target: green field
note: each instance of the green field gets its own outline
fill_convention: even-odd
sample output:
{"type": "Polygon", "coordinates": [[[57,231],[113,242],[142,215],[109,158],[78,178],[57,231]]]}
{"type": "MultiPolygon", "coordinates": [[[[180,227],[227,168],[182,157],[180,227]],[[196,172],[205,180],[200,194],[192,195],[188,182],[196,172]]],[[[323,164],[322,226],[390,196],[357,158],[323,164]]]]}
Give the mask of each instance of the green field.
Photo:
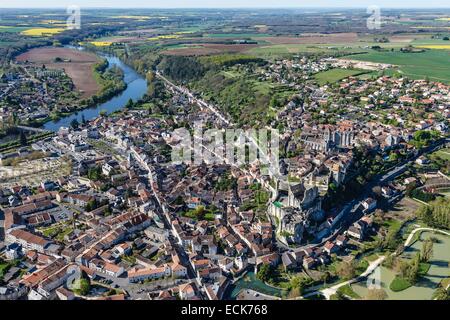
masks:
{"type": "Polygon", "coordinates": [[[441,158],[445,160],[450,161],[450,149],[448,148],[444,149],[442,149],[438,151],[435,152],[435,154],[436,154],[441,158]]]}
{"type": "Polygon", "coordinates": [[[203,37],[212,38],[245,38],[264,37],[268,37],[272,35],[260,33],[219,33],[217,34],[203,34],[203,37]]]}
{"type": "Polygon", "coordinates": [[[7,26],[0,26],[0,32],[16,33],[21,32],[28,29],[31,29],[31,27],[25,27],[7,26]]]}
{"type": "Polygon", "coordinates": [[[278,44],[276,45],[264,45],[259,47],[253,48],[247,51],[248,53],[264,57],[277,56],[281,56],[299,53],[314,53],[318,52],[331,53],[341,52],[349,54],[353,53],[362,52],[366,51],[357,46],[345,46],[341,44],[337,45],[329,44],[326,45],[322,44],[318,45],[312,44],[278,44]]]}
{"type": "Polygon", "coordinates": [[[384,51],[380,52],[372,50],[368,53],[348,56],[346,58],[357,60],[393,64],[399,66],[399,71],[403,74],[414,79],[422,79],[428,76],[432,80],[450,83],[450,51],[444,50],[428,50],[424,52],[416,53],[404,53],[397,51],[384,51]]]}
{"type": "Polygon", "coordinates": [[[367,72],[363,70],[351,69],[332,69],[326,71],[320,72],[314,75],[314,77],[320,85],[323,85],[329,82],[331,83],[336,82],[348,77],[353,76],[360,75],[364,73],[366,73],[367,72]]]}

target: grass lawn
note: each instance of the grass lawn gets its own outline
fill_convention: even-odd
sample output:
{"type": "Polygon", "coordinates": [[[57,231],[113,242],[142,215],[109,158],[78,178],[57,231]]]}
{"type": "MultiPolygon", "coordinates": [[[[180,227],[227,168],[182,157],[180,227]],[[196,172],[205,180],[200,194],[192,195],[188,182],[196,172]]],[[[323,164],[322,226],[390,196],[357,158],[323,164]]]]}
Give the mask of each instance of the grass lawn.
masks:
{"type": "Polygon", "coordinates": [[[390,285],[390,289],[394,292],[397,292],[402,291],[412,286],[407,280],[399,276],[396,276],[390,285]]]}
{"type": "Polygon", "coordinates": [[[450,278],[445,278],[447,279],[442,280],[442,286],[445,288],[449,286],[450,286],[450,278]]]}
{"type": "Polygon", "coordinates": [[[361,297],[352,289],[350,285],[346,285],[341,287],[338,290],[336,290],[344,295],[348,296],[354,299],[360,299],[361,297]]]}
{"type": "Polygon", "coordinates": [[[4,262],[0,263],[0,277],[1,277],[6,273],[10,266],[10,264],[8,263],[2,263],[4,262]]]}
{"type": "Polygon", "coordinates": [[[59,224],[43,229],[39,231],[46,237],[53,238],[57,240],[62,242],[67,234],[71,233],[73,229],[72,225],[63,225],[59,224]]]}
{"type": "Polygon", "coordinates": [[[363,70],[351,69],[340,69],[336,68],[338,69],[333,69],[321,72],[318,73],[314,75],[314,77],[320,85],[323,85],[329,82],[331,83],[336,82],[348,77],[353,76],[360,75],[364,73],[366,73],[367,72],[363,70]]]}
{"type": "Polygon", "coordinates": [[[445,160],[450,161],[450,149],[446,148],[447,149],[442,149],[438,151],[437,150],[434,154],[438,155],[441,158],[445,160]]]}
{"type": "Polygon", "coordinates": [[[419,266],[419,272],[418,270],[419,275],[423,276],[427,274],[431,266],[431,264],[427,263],[420,263],[419,266]]]}
{"type": "Polygon", "coordinates": [[[356,268],[356,273],[359,275],[363,273],[368,268],[369,264],[369,262],[365,259],[361,259],[363,260],[360,260],[356,268]]]}
{"type": "Polygon", "coordinates": [[[375,253],[373,254],[372,254],[368,256],[365,257],[365,258],[367,261],[372,262],[378,259],[379,257],[379,255],[375,253]]]}
{"type": "MultiPolygon", "coordinates": [[[[403,291],[404,290],[412,286],[412,284],[407,280],[397,275],[393,280],[390,285],[390,289],[395,292],[403,291]]],[[[425,276],[428,272],[431,266],[429,263],[420,263],[419,266],[419,270],[418,272],[419,276],[425,276]]]]}

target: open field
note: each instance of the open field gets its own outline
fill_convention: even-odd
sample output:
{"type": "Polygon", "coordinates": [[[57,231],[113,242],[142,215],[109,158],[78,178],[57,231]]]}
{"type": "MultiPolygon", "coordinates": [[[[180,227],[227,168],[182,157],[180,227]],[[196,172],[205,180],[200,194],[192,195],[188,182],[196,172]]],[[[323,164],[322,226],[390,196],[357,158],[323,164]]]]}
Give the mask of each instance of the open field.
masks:
{"type": "Polygon", "coordinates": [[[105,46],[109,46],[113,43],[109,41],[93,41],[89,42],[89,43],[95,46],[101,47],[105,46]]]}
{"type": "Polygon", "coordinates": [[[90,42],[91,43],[101,42],[112,43],[126,43],[133,42],[144,41],[146,40],[145,37],[132,36],[118,35],[117,36],[113,36],[103,37],[96,39],[95,40],[90,42]]]}
{"type": "Polygon", "coordinates": [[[185,56],[204,55],[226,53],[231,53],[242,52],[258,47],[254,44],[229,44],[231,45],[223,44],[191,44],[193,45],[186,46],[179,48],[175,48],[163,51],[164,54],[169,55],[181,55],[185,56]]]}
{"type": "Polygon", "coordinates": [[[421,45],[417,46],[418,48],[435,49],[439,49],[450,50],[450,44],[442,45],[444,44],[429,44],[425,45],[421,45]]]}
{"type": "Polygon", "coordinates": [[[98,61],[98,57],[91,53],[80,51],[74,49],[57,47],[45,47],[43,48],[36,48],[28,51],[18,56],[16,61],[29,61],[39,65],[45,64],[47,68],[60,69],[64,69],[66,73],[70,76],[76,88],[82,92],[84,97],[88,97],[98,92],[99,86],[94,77],[92,71],[92,66],[98,61]],[[70,62],[55,63],[54,60],[57,56],[65,60],[70,60],[70,62]]]}
{"type": "Polygon", "coordinates": [[[325,83],[329,82],[331,83],[336,82],[348,77],[360,75],[365,73],[368,72],[364,70],[350,69],[332,69],[330,70],[329,70],[317,73],[314,77],[318,82],[320,85],[324,85],[325,83]]]}
{"type": "Polygon", "coordinates": [[[54,180],[70,174],[72,168],[70,162],[62,158],[45,158],[19,163],[17,166],[13,167],[0,166],[0,183],[6,188],[18,185],[27,185],[35,187],[39,185],[44,179],[54,180]]]}
{"type": "Polygon", "coordinates": [[[62,28],[44,28],[40,27],[38,28],[33,28],[25,30],[21,32],[23,35],[32,36],[51,36],[55,34],[57,34],[64,31],[66,29],[62,28]]]}
{"type": "Polygon", "coordinates": [[[439,156],[439,157],[444,159],[448,161],[450,161],[450,149],[448,148],[444,149],[442,149],[435,152],[435,154],[439,156]]]}
{"type": "Polygon", "coordinates": [[[404,75],[414,79],[422,79],[428,76],[432,80],[450,83],[450,51],[442,50],[426,50],[425,52],[411,53],[406,53],[398,51],[375,51],[373,50],[368,53],[348,56],[350,58],[356,60],[392,64],[399,66],[399,71],[404,74],[404,75]]]}
{"type": "Polygon", "coordinates": [[[262,37],[258,39],[275,44],[334,44],[350,44],[355,42],[359,39],[356,33],[339,33],[337,34],[313,34],[303,35],[299,37],[262,37]]]}
{"type": "Polygon", "coordinates": [[[21,32],[30,28],[26,27],[12,26],[0,26],[0,32],[4,32],[13,33],[21,32]]]}
{"type": "Polygon", "coordinates": [[[203,37],[208,38],[232,38],[236,39],[241,38],[254,38],[267,37],[271,36],[269,34],[255,33],[219,33],[215,34],[203,34],[203,37]]]}

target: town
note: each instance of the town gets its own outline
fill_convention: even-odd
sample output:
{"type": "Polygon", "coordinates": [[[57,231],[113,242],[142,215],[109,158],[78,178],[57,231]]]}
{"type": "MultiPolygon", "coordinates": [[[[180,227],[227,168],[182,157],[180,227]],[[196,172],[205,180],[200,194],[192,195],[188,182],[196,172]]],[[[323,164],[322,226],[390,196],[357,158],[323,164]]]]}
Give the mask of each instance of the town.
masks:
{"type": "MultiPolygon", "coordinates": [[[[399,298],[434,270],[433,259],[448,261],[450,166],[450,84],[425,77],[418,79],[388,72],[394,64],[357,61],[325,53],[318,55],[297,53],[287,57],[254,58],[230,54],[200,58],[208,70],[201,76],[180,71],[183,66],[200,63],[192,57],[170,55],[140,74],[107,64],[114,60],[92,60],[94,53],[60,46],[49,70],[20,56],[10,64],[0,78],[2,131],[19,139],[0,145],[0,299],[47,300],[157,300],[376,299],[399,298]],[[177,131],[193,132],[196,122],[216,130],[266,128],[280,141],[276,164],[258,160],[237,165],[216,154],[220,146],[195,135],[188,149],[198,148],[216,156],[215,161],[174,162],[172,156],[180,141],[177,131]],[[75,92],[76,83],[57,63],[71,63],[64,55],[85,59],[108,87],[90,101],[83,90],[75,92]],[[143,96],[130,98],[117,109],[88,114],[89,107],[135,88],[127,71],[144,83],[143,96]],[[392,275],[383,288],[367,288],[363,282],[378,268],[392,275]],[[235,96],[231,88],[211,88],[214,81],[227,85],[236,78],[242,78],[235,96]],[[262,90],[273,90],[266,109],[261,109],[262,90]],[[336,80],[322,79],[323,73],[348,72],[336,80]],[[250,93],[245,91],[250,82],[255,85],[255,110],[250,93]]],[[[256,147],[263,156],[261,140],[243,134],[232,138],[235,149],[256,147]]],[[[423,299],[441,294],[448,299],[448,273],[445,280],[430,286],[423,299]]],[[[128,53],[128,59],[141,60],[140,51],[128,53]]]]}

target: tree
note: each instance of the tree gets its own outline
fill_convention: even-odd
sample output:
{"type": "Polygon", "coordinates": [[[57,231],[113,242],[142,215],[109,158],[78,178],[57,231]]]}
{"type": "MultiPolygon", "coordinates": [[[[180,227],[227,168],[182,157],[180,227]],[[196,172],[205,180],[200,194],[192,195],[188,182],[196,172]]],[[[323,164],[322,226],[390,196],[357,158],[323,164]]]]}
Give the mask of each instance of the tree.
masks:
{"type": "Polygon", "coordinates": [[[449,290],[447,290],[441,286],[439,286],[439,287],[433,294],[432,298],[435,300],[450,300],[450,294],[449,290]]]}
{"type": "Polygon", "coordinates": [[[330,296],[330,300],[348,300],[346,296],[339,290],[338,289],[334,295],[330,296]]]}
{"type": "Polygon", "coordinates": [[[70,122],[70,126],[74,129],[78,129],[79,125],[79,123],[77,119],[76,118],[74,119],[70,122]]]}
{"type": "Polygon", "coordinates": [[[25,134],[24,131],[21,130],[20,133],[20,138],[19,136],[20,142],[20,144],[23,146],[27,145],[27,139],[25,134]]]}
{"type": "Polygon", "coordinates": [[[272,272],[272,266],[269,264],[263,264],[260,268],[257,273],[257,279],[262,280],[260,281],[266,282],[270,279],[272,272]]]}
{"type": "Polygon", "coordinates": [[[379,199],[382,195],[382,190],[380,186],[376,186],[372,188],[372,191],[379,199]]]}
{"type": "Polygon", "coordinates": [[[322,280],[324,284],[328,284],[327,283],[331,278],[331,273],[329,271],[325,271],[321,276],[321,280],[322,280]]]}
{"type": "Polygon", "coordinates": [[[292,299],[298,297],[302,296],[301,295],[301,288],[297,287],[293,288],[289,291],[287,298],[289,299],[292,299]]]}
{"type": "Polygon", "coordinates": [[[133,108],[134,104],[133,100],[130,98],[126,104],[125,107],[126,109],[130,109],[133,108]]]}
{"type": "Polygon", "coordinates": [[[338,265],[336,269],[336,272],[338,276],[345,280],[348,280],[354,278],[356,275],[356,269],[355,264],[352,260],[352,262],[343,262],[338,265]]]}
{"type": "Polygon", "coordinates": [[[422,248],[420,256],[421,256],[421,261],[423,262],[427,262],[432,258],[433,254],[433,242],[431,238],[430,238],[426,240],[425,240],[422,245],[422,248]]]}
{"type": "Polygon", "coordinates": [[[75,288],[78,288],[73,291],[76,291],[79,295],[83,295],[83,296],[87,295],[90,291],[90,287],[91,287],[89,279],[84,278],[78,279],[75,285],[75,288]]]}
{"type": "Polygon", "coordinates": [[[87,204],[86,203],[85,210],[89,212],[97,208],[98,205],[96,199],[92,199],[94,200],[90,200],[87,204]]]}
{"type": "Polygon", "coordinates": [[[413,259],[407,271],[406,278],[410,284],[414,284],[417,282],[419,271],[420,259],[420,255],[418,252],[415,257],[413,259]]]}
{"type": "Polygon", "coordinates": [[[200,205],[201,206],[199,206],[195,209],[194,209],[193,213],[198,220],[199,220],[203,219],[206,212],[206,211],[205,207],[200,205]]]}
{"type": "Polygon", "coordinates": [[[383,223],[383,217],[384,215],[382,210],[380,209],[376,209],[374,215],[374,222],[379,225],[383,223]]]}
{"type": "Polygon", "coordinates": [[[365,298],[365,300],[384,300],[388,298],[387,293],[382,289],[369,289],[367,294],[365,298]]]}
{"type": "Polygon", "coordinates": [[[400,277],[404,278],[407,276],[409,267],[408,263],[405,260],[401,259],[395,259],[394,264],[395,264],[394,268],[396,272],[400,275],[400,277]]]}

